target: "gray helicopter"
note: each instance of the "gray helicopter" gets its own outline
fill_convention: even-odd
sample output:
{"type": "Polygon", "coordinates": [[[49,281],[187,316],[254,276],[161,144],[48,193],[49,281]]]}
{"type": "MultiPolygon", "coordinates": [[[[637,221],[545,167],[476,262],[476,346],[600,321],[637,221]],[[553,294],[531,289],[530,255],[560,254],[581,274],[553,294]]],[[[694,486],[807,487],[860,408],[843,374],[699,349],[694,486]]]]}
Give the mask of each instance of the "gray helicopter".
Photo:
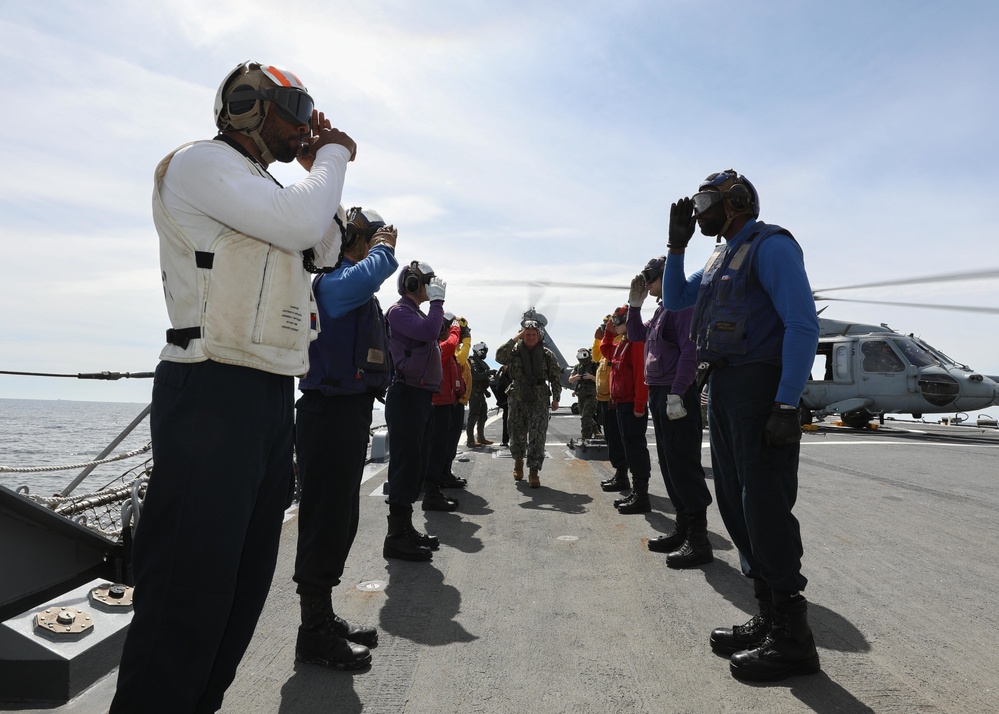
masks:
{"type": "MultiPolygon", "coordinates": [[[[883,420],[888,413],[907,413],[919,418],[931,413],[955,413],[982,409],[999,404],[999,376],[984,375],[953,359],[914,334],[900,334],[883,323],[878,326],[820,318],[820,335],[814,368],[801,398],[802,423],[838,413],[845,426],[865,428],[874,417],[883,420]]],[[[999,277],[999,270],[986,270],[846,286],[815,291],[815,301],[839,301],[994,314],[999,314],[999,309],[979,306],[942,305],[831,298],[823,295],[832,291],[990,278],[999,277]]]]}

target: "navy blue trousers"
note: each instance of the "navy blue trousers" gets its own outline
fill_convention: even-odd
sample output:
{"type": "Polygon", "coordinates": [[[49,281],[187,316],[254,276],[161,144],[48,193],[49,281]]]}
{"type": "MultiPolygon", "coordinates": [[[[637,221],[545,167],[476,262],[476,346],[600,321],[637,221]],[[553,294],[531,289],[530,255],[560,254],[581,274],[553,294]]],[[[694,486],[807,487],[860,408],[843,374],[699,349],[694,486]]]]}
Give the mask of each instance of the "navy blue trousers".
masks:
{"type": "Polygon", "coordinates": [[[429,453],[423,483],[428,493],[440,493],[440,488],[439,484],[442,477],[450,472],[450,464],[452,460],[453,423],[454,404],[433,405],[431,420],[432,424],[429,443],[429,453]]]}
{"type": "Polygon", "coordinates": [[[614,411],[617,417],[617,423],[628,467],[636,484],[636,490],[641,489],[644,485],[644,491],[639,490],[639,493],[647,493],[651,472],[651,464],[647,444],[648,410],[644,412],[640,418],[634,415],[634,403],[616,403],[614,411]]]}
{"type": "Polygon", "coordinates": [[[465,405],[460,402],[456,402],[452,405],[451,420],[451,446],[448,463],[445,470],[442,473],[442,477],[451,474],[452,464],[457,455],[458,447],[465,428],[465,405]]]}
{"type": "Polygon", "coordinates": [[[619,427],[616,410],[612,409],[608,401],[598,401],[598,411],[601,415],[604,437],[608,447],[608,459],[615,470],[628,468],[628,463],[619,427]]]}
{"type": "Polygon", "coordinates": [[[301,496],[298,515],[298,540],[294,579],[299,594],[321,595],[338,585],[358,527],[360,486],[367,454],[374,398],[372,394],[323,396],[319,391],[304,392],[296,404],[296,449],[301,487],[301,496]]]}
{"type": "Polygon", "coordinates": [[[391,507],[411,507],[419,497],[429,454],[432,408],[432,392],[396,381],[389,387],[386,397],[385,417],[390,439],[388,475],[389,493],[388,500],[391,507]]]}
{"type": "Polygon", "coordinates": [[[656,436],[657,451],[660,468],[670,500],[678,513],[696,513],[705,511],[712,501],[701,462],[702,434],[699,393],[693,384],[683,396],[683,403],[688,415],[680,419],[670,420],[667,415],[668,397],[671,391],[669,386],[649,385],[650,411],[656,436]]]}
{"type": "Polygon", "coordinates": [[[125,642],[111,714],[164,714],[216,712],[250,641],[273,577],[282,520],[292,486],[293,378],[215,362],[177,363],[162,361],[156,369],[150,422],[154,465],[135,535],[133,561],[135,578],[134,615],[125,642]]]}
{"type": "Polygon", "coordinates": [[[808,580],[799,573],[803,549],[798,521],[792,513],[797,496],[799,443],[771,448],[763,444],[763,431],[772,409],[781,374],[780,367],[764,363],[714,369],[710,378],[709,407],[709,425],[716,498],[722,518],[733,542],[739,551],[744,575],[762,579],[771,589],[792,592],[804,589],[808,580]]]}

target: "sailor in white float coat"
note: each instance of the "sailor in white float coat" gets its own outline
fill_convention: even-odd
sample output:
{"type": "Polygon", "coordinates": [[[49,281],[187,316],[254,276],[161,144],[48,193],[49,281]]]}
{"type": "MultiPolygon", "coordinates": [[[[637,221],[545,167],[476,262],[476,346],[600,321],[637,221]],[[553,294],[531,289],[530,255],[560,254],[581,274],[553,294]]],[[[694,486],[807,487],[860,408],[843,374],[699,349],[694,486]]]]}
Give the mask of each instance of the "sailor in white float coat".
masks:
{"type": "Polygon", "coordinates": [[[308,371],[308,345],[319,326],[314,316],[308,268],[339,251],[341,236],[337,219],[347,163],[353,159],[357,145],[344,133],[332,128],[296,76],[271,66],[244,62],[228,75],[219,88],[215,108],[218,137],[179,148],[160,163],[156,170],[153,212],[159,238],[163,286],[171,324],[153,387],[151,434],[155,462],[135,534],[133,562],[135,586],[134,617],[125,643],[112,713],[217,712],[251,637],[273,575],[283,514],[292,486],[294,376],[308,371]],[[297,158],[310,173],[305,179],[284,189],[266,171],[272,161],[290,162],[297,158]]]}

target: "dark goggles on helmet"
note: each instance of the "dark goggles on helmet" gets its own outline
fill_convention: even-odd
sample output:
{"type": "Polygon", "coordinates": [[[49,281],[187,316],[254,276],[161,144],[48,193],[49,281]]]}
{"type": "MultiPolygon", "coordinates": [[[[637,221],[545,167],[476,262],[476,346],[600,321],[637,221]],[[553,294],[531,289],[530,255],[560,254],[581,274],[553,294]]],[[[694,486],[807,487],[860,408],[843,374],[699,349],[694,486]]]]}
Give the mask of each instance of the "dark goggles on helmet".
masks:
{"type": "Polygon", "coordinates": [[[663,276],[664,270],[664,266],[661,264],[655,267],[647,267],[642,270],[640,274],[647,286],[663,276]]]}
{"type": "Polygon", "coordinates": [[[626,322],[626,314],[619,314],[615,313],[611,318],[612,322],[615,326],[620,326],[626,322]]]}
{"type": "Polygon", "coordinates": [[[719,191],[715,190],[713,191],[705,191],[699,192],[692,197],[693,205],[695,216],[705,212],[724,199],[724,194],[719,191]]]}
{"type": "Polygon", "coordinates": [[[309,94],[297,88],[285,87],[261,87],[255,90],[249,89],[234,91],[228,96],[226,101],[231,102],[245,101],[259,98],[272,102],[286,121],[295,125],[311,124],[314,107],[314,101],[309,94]]]}

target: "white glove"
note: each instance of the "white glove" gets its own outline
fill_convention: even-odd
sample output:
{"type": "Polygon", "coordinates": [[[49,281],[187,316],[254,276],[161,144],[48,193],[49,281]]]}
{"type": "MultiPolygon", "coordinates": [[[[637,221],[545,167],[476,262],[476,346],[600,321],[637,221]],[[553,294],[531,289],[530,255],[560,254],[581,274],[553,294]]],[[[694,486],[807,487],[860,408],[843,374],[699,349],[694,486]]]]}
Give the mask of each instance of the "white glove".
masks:
{"type": "Polygon", "coordinates": [[[673,420],[679,419],[684,417],[688,414],[683,404],[681,395],[673,394],[669,394],[667,398],[667,407],[666,411],[668,419],[673,420]]]}
{"type": "Polygon", "coordinates": [[[635,276],[631,282],[628,302],[629,306],[638,308],[641,307],[649,293],[648,287],[643,277],[640,274],[635,276]]]}
{"type": "Polygon", "coordinates": [[[446,282],[435,276],[430,281],[426,288],[429,301],[444,301],[446,290],[446,282]]]}
{"type": "MultiPolygon", "coordinates": [[[[454,315],[451,311],[445,310],[443,314],[444,321],[449,323],[453,323],[455,319],[454,315]]],[[[429,293],[429,288],[428,291],[429,293]]]]}

